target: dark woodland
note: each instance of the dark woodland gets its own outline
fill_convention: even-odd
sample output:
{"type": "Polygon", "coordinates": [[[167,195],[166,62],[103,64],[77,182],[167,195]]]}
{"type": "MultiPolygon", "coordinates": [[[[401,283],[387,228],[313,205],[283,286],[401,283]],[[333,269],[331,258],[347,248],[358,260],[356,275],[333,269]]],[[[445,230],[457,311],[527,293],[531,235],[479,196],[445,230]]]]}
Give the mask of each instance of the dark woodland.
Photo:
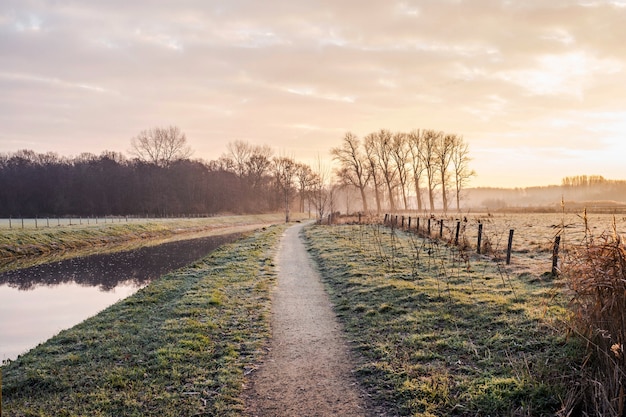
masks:
{"type": "Polygon", "coordinates": [[[74,158],[64,158],[53,153],[39,154],[31,151],[23,150],[13,154],[0,156],[0,216],[4,217],[137,215],[144,216],[208,215],[219,213],[253,213],[280,210],[281,202],[269,172],[261,172],[254,178],[247,176],[241,177],[217,163],[186,159],[177,160],[166,166],[146,162],[139,159],[128,159],[120,153],[106,152],[100,155],[84,154],[74,158]]]}

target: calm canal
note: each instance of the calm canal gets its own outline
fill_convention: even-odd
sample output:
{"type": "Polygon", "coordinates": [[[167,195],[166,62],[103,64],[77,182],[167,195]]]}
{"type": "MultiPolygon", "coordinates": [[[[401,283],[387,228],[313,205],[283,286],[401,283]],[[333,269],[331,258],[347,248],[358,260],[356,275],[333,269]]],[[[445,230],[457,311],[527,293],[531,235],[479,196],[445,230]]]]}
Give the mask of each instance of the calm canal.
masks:
{"type": "Polygon", "coordinates": [[[104,254],[98,254],[43,264],[27,268],[0,273],[0,357],[2,361],[15,358],[64,329],[69,328],[133,293],[153,280],[169,272],[189,264],[203,257],[220,245],[236,240],[242,234],[229,234],[169,242],[128,251],[104,254]]]}

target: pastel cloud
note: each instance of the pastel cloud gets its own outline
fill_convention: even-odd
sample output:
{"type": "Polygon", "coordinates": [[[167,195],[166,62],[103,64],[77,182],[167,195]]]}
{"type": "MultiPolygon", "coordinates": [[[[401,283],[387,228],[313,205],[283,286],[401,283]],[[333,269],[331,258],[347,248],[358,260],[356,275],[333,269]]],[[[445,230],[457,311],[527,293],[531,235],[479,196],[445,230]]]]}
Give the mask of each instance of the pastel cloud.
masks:
{"type": "Polygon", "coordinates": [[[337,1],[269,1],[236,0],[227,2],[183,1],[83,1],[3,0],[0,9],[0,151],[12,151],[23,148],[72,154],[108,150],[126,151],[131,137],[149,126],[175,124],[185,131],[198,157],[216,159],[232,140],[242,139],[270,145],[301,158],[315,158],[337,144],[345,130],[363,134],[382,127],[397,130],[433,128],[462,134],[475,152],[479,184],[496,183],[496,169],[489,165],[494,153],[512,158],[508,166],[521,170],[534,158],[538,166],[547,166],[534,178],[517,176],[530,183],[553,182],[562,176],[562,169],[549,171],[550,160],[570,161],[583,174],[619,175],[617,159],[585,167],[584,151],[597,150],[614,158],[616,144],[623,134],[626,54],[622,45],[626,35],[626,1],[591,0],[517,1],[493,0],[337,1]],[[515,160],[521,149],[527,157],[515,160]]]}

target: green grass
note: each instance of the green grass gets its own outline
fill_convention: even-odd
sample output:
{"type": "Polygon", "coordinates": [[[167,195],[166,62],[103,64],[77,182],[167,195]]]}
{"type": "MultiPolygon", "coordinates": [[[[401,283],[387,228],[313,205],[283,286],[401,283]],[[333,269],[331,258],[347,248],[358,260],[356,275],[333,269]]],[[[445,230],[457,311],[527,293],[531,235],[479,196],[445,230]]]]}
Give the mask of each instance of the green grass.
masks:
{"type": "MultiPolygon", "coordinates": [[[[26,267],[43,262],[56,261],[70,257],[87,255],[97,252],[134,249],[132,245],[143,246],[151,239],[169,238],[174,236],[205,235],[244,231],[256,226],[260,227],[284,222],[284,214],[272,214],[212,217],[208,218],[141,220],[133,220],[128,223],[89,224],[20,229],[0,229],[0,271],[12,267],[26,267]]],[[[299,213],[295,216],[305,216],[299,213]]]]}
{"type": "Polygon", "coordinates": [[[449,247],[399,232],[392,236],[389,230],[378,226],[347,226],[327,227],[317,226],[305,230],[309,248],[319,265],[337,312],[360,359],[357,374],[376,401],[387,404],[389,408],[400,415],[429,416],[553,416],[560,409],[568,390],[567,381],[582,351],[575,341],[567,340],[561,324],[566,317],[565,303],[555,290],[552,282],[527,274],[517,277],[510,276],[504,267],[484,258],[474,257],[467,261],[468,254],[459,253],[449,247]]]}
{"type": "Polygon", "coordinates": [[[183,416],[202,415],[231,416],[240,415],[243,409],[241,395],[245,369],[253,367],[270,335],[270,291],[275,282],[274,252],[285,226],[274,226],[235,243],[223,246],[204,259],[188,267],[162,277],[137,293],[70,329],[61,332],[50,340],[2,367],[3,398],[4,416],[183,416]]]}

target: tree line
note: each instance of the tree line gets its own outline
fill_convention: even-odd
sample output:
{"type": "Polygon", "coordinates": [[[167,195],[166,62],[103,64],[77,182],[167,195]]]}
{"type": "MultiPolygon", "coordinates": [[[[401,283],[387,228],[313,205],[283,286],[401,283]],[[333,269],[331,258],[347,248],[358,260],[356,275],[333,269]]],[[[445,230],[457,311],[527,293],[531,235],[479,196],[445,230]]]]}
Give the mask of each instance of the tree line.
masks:
{"type": "Polygon", "coordinates": [[[160,217],[183,215],[210,215],[218,213],[260,213],[280,210],[283,206],[278,194],[278,184],[273,177],[274,162],[270,159],[259,161],[241,177],[224,165],[225,160],[208,162],[188,159],[177,159],[166,165],[159,165],[136,158],[130,159],[119,153],[105,152],[98,156],[84,153],[74,158],[65,158],[53,153],[39,154],[25,149],[11,154],[0,155],[0,217],[14,216],[31,217],[129,215],[160,217]]]}
{"type": "Polygon", "coordinates": [[[163,216],[183,213],[188,214],[211,213],[233,210],[236,200],[236,178],[230,173],[211,169],[201,161],[178,160],[167,166],[160,166],[137,159],[128,159],[123,154],[107,151],[98,156],[86,153],[73,158],[62,157],[54,153],[39,154],[28,150],[23,150],[10,154],[0,155],[0,217],[16,216],[27,217],[130,215],[163,216]]]}
{"type": "Polygon", "coordinates": [[[448,208],[450,195],[455,196],[459,208],[461,190],[473,172],[468,169],[469,158],[467,145],[460,136],[429,130],[418,130],[408,133],[393,133],[384,129],[366,136],[362,141],[350,132],[345,135],[340,146],[330,151],[338,166],[332,177],[320,161],[315,168],[286,156],[277,156],[268,145],[253,145],[242,140],[228,143],[226,152],[216,160],[206,161],[191,158],[192,153],[181,130],[172,126],[143,131],[131,140],[130,158],[119,152],[106,151],[99,155],[83,153],[75,157],[64,157],[52,152],[39,153],[29,150],[0,154],[0,217],[33,217],[128,215],[152,216],[209,215],[220,213],[257,213],[284,210],[287,221],[292,210],[315,212],[317,219],[337,210],[339,195],[350,196],[351,188],[359,191],[364,212],[371,211],[367,200],[374,198],[378,214],[384,209],[397,210],[401,201],[405,210],[411,206],[410,200],[415,198],[418,210],[424,209],[426,198],[432,211],[435,207],[436,194],[440,195],[444,209],[448,208]]]}
{"type": "Polygon", "coordinates": [[[565,187],[577,188],[578,187],[594,187],[599,186],[612,185],[622,183],[623,186],[624,180],[609,180],[600,175],[580,175],[578,176],[570,176],[562,178],[562,186],[565,187]]]}
{"type": "Polygon", "coordinates": [[[312,196],[315,188],[322,188],[311,168],[288,157],[274,156],[269,146],[254,146],[241,141],[228,144],[228,152],[218,159],[212,161],[184,158],[172,158],[153,160],[151,156],[129,158],[121,153],[106,151],[99,155],[84,153],[72,158],[64,157],[52,152],[41,154],[27,149],[0,155],[0,217],[31,217],[133,215],[160,217],[183,215],[211,215],[219,213],[260,213],[284,210],[288,220],[291,207],[296,196],[300,196],[298,210],[304,211],[304,202],[312,196]]]}
{"type": "Polygon", "coordinates": [[[384,129],[366,135],[362,140],[350,132],[345,134],[341,146],[332,149],[331,153],[338,164],[337,177],[342,184],[359,189],[364,211],[369,211],[368,195],[373,194],[378,214],[384,206],[393,211],[400,208],[407,210],[414,208],[421,211],[427,208],[434,212],[437,199],[441,199],[441,208],[446,212],[450,207],[450,198],[456,202],[456,210],[460,209],[462,191],[475,173],[469,166],[470,159],[468,145],[461,136],[434,130],[414,130],[410,132],[394,132],[384,129]],[[412,203],[411,197],[415,199],[415,207],[412,203]]]}

